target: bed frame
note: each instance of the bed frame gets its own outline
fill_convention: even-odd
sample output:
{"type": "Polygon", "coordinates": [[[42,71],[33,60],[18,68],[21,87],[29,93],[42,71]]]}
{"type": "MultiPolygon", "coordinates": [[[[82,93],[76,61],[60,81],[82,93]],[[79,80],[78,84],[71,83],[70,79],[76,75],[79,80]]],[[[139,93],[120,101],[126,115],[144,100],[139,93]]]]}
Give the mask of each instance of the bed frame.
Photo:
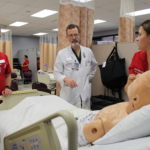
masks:
{"type": "Polygon", "coordinates": [[[32,125],[14,133],[4,138],[4,149],[7,150],[51,150],[61,150],[60,142],[59,142],[55,129],[53,125],[52,120],[57,117],[62,117],[64,120],[67,126],[68,132],[68,150],[77,150],[77,125],[73,115],[69,112],[64,110],[53,114],[46,118],[36,123],[32,124],[32,125]]]}
{"type": "Polygon", "coordinates": [[[39,91],[35,89],[30,89],[28,90],[16,91],[12,92],[12,95],[8,97],[6,97],[0,96],[0,110],[9,109],[16,105],[17,104],[25,98],[31,96],[39,96],[50,95],[50,94],[45,92],[39,91]]]}

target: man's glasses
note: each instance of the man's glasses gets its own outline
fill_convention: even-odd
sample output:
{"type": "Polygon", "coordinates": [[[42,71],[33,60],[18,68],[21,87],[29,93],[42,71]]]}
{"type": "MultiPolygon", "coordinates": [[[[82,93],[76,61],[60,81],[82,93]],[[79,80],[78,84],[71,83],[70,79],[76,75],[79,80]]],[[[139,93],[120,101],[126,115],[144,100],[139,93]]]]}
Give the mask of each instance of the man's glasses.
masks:
{"type": "Polygon", "coordinates": [[[68,34],[67,36],[72,37],[76,37],[80,35],[78,34],[68,34]]]}

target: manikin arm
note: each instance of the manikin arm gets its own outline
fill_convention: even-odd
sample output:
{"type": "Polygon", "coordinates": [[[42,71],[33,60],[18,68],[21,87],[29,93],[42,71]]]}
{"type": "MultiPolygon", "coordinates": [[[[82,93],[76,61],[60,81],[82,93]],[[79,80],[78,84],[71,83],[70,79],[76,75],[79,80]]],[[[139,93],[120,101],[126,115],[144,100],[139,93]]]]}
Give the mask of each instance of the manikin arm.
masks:
{"type": "Polygon", "coordinates": [[[97,120],[95,120],[90,123],[85,124],[83,130],[84,135],[86,140],[90,143],[94,142],[96,140],[104,135],[105,133],[102,121],[99,119],[97,120]]]}
{"type": "Polygon", "coordinates": [[[90,143],[91,143],[103,136],[105,134],[113,127],[124,118],[128,115],[129,112],[131,112],[131,108],[129,109],[128,110],[129,104],[129,102],[121,102],[123,103],[119,103],[112,105],[108,106],[99,111],[96,116],[94,120],[89,123],[85,124],[83,127],[83,133],[86,140],[90,143]]]}

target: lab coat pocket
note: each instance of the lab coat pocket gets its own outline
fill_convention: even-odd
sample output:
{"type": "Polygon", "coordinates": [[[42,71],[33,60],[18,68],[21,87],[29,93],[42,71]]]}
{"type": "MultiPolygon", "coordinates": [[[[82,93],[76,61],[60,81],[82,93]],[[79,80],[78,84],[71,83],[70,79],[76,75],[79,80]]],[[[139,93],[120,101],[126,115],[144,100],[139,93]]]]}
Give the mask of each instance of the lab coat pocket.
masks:
{"type": "Polygon", "coordinates": [[[82,100],[85,101],[90,99],[91,95],[91,84],[88,79],[87,79],[83,88],[82,95],[82,100]]]}
{"type": "Polygon", "coordinates": [[[85,69],[88,75],[91,71],[91,64],[88,60],[85,64],[85,69]]]}

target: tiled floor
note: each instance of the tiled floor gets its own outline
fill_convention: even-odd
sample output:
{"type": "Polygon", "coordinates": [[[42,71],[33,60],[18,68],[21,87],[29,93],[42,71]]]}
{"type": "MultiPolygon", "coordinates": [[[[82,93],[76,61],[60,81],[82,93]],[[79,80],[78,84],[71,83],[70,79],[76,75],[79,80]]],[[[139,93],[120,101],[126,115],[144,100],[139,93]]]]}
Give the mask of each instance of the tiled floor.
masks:
{"type": "Polygon", "coordinates": [[[21,90],[32,89],[32,83],[28,84],[19,84],[18,86],[19,90],[21,90]]]}

